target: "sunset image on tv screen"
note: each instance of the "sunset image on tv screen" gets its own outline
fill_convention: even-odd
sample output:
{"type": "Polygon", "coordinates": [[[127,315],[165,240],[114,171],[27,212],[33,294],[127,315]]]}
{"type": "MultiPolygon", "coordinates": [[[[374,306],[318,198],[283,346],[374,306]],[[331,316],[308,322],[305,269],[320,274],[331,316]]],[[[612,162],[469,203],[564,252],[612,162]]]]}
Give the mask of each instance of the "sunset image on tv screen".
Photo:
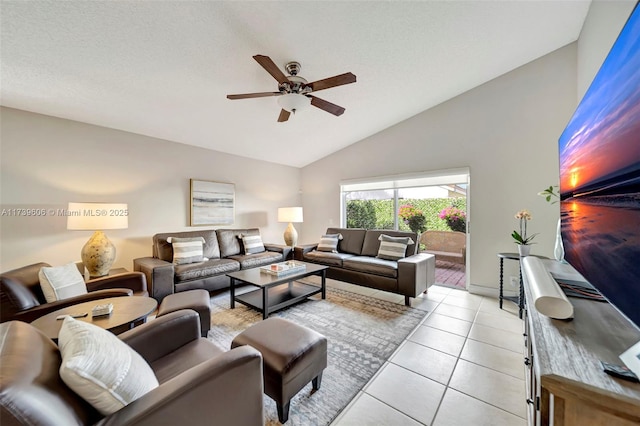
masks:
{"type": "Polygon", "coordinates": [[[562,235],[568,261],[596,288],[636,324],[640,326],[640,309],[636,308],[640,296],[640,9],[636,7],[559,140],[562,235]]]}

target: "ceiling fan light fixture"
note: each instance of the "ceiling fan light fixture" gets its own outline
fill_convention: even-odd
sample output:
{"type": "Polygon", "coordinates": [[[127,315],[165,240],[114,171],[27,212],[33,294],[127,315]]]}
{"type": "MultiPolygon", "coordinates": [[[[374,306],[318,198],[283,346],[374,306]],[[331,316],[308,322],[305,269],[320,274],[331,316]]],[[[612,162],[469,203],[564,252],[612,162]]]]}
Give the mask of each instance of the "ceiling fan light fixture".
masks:
{"type": "Polygon", "coordinates": [[[286,76],[273,61],[272,59],[264,55],[254,55],[253,59],[278,82],[278,91],[227,95],[227,99],[245,99],[278,96],[278,102],[281,108],[277,122],[287,122],[292,114],[311,105],[335,116],[340,116],[345,112],[345,108],[315,96],[315,92],[339,86],[356,82],[356,76],[350,72],[319,80],[310,83],[304,78],[299,76],[300,66],[299,62],[290,62],[285,65],[285,69],[290,75],[286,76]]]}
{"type": "Polygon", "coordinates": [[[295,113],[295,112],[308,107],[311,103],[311,99],[303,95],[294,93],[293,93],[283,95],[278,98],[278,102],[282,109],[286,110],[286,111],[295,113]]]}

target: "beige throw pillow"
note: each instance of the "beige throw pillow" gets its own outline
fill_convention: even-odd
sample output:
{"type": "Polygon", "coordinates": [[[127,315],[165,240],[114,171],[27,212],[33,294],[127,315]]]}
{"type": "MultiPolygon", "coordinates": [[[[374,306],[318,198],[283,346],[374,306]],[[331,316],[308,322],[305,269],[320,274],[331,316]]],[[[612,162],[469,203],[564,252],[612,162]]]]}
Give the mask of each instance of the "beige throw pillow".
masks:
{"type": "Polygon", "coordinates": [[[44,267],[40,269],[39,274],[40,285],[45,298],[48,303],[81,295],[87,293],[87,288],[83,277],[80,273],[76,264],[72,262],[66,265],[58,267],[44,267]]]}

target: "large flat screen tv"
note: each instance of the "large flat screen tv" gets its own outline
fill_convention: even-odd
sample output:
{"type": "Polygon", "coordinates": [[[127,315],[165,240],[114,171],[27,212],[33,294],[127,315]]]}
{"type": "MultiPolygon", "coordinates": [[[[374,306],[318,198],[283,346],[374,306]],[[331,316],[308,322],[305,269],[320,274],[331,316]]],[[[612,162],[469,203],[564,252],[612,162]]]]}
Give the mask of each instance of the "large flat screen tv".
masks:
{"type": "Polygon", "coordinates": [[[561,232],[566,254],[565,259],[575,268],[636,326],[640,329],[640,9],[638,2],[559,140],[560,169],[561,232]]]}

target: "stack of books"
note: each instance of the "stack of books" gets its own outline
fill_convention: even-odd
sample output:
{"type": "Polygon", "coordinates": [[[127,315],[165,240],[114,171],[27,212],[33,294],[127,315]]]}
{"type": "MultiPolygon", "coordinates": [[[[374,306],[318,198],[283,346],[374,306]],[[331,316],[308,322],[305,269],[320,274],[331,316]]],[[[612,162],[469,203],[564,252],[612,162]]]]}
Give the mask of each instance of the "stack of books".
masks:
{"type": "Polygon", "coordinates": [[[113,310],[113,306],[112,302],[107,304],[103,304],[94,306],[92,309],[92,317],[96,317],[110,315],[113,310]]]}

